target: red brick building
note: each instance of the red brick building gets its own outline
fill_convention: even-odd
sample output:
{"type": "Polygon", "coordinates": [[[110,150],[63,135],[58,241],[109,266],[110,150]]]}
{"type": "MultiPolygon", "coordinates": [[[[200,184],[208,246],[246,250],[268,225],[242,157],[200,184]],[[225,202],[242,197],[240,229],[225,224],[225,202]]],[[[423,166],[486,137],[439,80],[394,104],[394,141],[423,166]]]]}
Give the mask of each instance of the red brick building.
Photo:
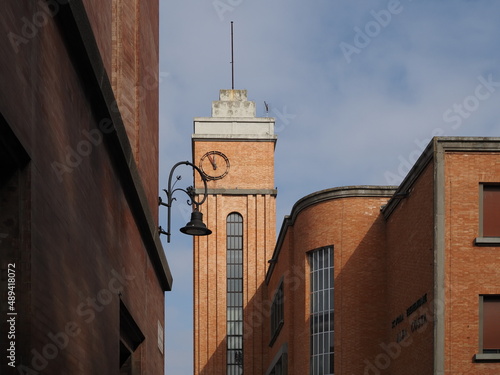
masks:
{"type": "MultiPolygon", "coordinates": [[[[500,138],[434,138],[399,186],[348,186],[316,192],[299,200],[285,219],[275,243],[272,230],[275,224],[273,179],[275,139],[272,119],[256,117],[244,90],[221,90],[221,99],[212,104],[212,118],[196,118],[193,139],[193,157],[208,179],[208,198],[203,211],[213,235],[194,240],[194,307],[195,374],[338,375],[421,375],[500,374],[500,201],[500,138]]],[[[200,179],[195,182],[200,194],[200,179]]]]}
{"type": "Polygon", "coordinates": [[[362,186],[329,189],[312,194],[299,200],[283,223],[266,278],[266,289],[270,306],[267,336],[270,348],[267,374],[412,374],[416,375],[499,374],[500,368],[500,258],[500,138],[434,138],[398,188],[362,186]]]}
{"type": "Polygon", "coordinates": [[[2,374],[164,374],[163,340],[164,291],[171,289],[172,279],[157,230],[158,190],[158,1],[41,0],[4,2],[0,18],[0,184],[1,328],[2,374]]]}
{"type": "MultiPolygon", "coordinates": [[[[204,237],[194,237],[194,374],[262,374],[265,370],[267,354],[267,339],[264,335],[263,326],[253,327],[250,323],[251,317],[259,317],[266,296],[263,284],[267,268],[275,243],[275,224],[276,216],[275,201],[277,192],[274,183],[274,152],[276,141],[274,133],[274,119],[255,117],[255,103],[247,100],[247,90],[221,90],[219,100],[212,103],[212,117],[195,118],[193,140],[193,159],[195,164],[200,167],[207,179],[208,195],[207,201],[201,206],[205,221],[214,234],[204,237]]],[[[194,183],[198,193],[203,192],[201,178],[197,178],[194,183]]]]}

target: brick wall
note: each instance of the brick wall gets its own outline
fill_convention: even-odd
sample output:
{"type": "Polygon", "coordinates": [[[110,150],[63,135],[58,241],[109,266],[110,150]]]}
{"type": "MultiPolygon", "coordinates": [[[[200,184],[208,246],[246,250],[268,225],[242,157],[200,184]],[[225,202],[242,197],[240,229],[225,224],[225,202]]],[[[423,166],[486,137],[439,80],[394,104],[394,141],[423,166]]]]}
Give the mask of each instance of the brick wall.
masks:
{"type": "Polygon", "coordinates": [[[500,294],[500,275],[498,271],[499,246],[488,246],[482,247],[474,246],[474,239],[479,236],[479,184],[486,182],[500,182],[500,153],[462,152],[464,153],[447,152],[445,156],[445,205],[446,209],[445,274],[446,311],[445,332],[445,374],[498,374],[500,370],[500,363],[474,363],[472,359],[479,351],[479,294],[500,294]]]}
{"type": "MultiPolygon", "coordinates": [[[[208,188],[213,189],[223,188],[226,189],[274,189],[274,142],[262,142],[228,141],[224,142],[208,141],[197,141],[194,150],[193,156],[194,164],[198,166],[201,158],[207,151],[220,151],[228,157],[230,164],[230,170],[226,177],[220,180],[210,181],[208,188]]],[[[202,186],[201,180],[197,179],[196,186],[202,186]]]]}
{"type": "MultiPolygon", "coordinates": [[[[99,131],[100,118],[96,111],[96,102],[100,96],[88,91],[89,77],[83,74],[83,61],[76,61],[68,41],[72,36],[63,34],[65,23],[56,16],[45,16],[45,21],[27,41],[14,48],[7,36],[9,32],[23,36],[23,19],[31,20],[43,13],[42,2],[19,1],[5,4],[2,14],[2,37],[0,47],[3,57],[0,63],[3,90],[0,97],[0,111],[30,157],[29,171],[31,218],[26,235],[31,241],[28,258],[32,262],[28,268],[31,290],[18,288],[18,293],[29,296],[29,301],[20,308],[19,314],[32,314],[30,339],[18,352],[28,354],[18,358],[25,366],[43,373],[95,373],[118,374],[120,329],[119,301],[121,297],[147,339],[139,349],[142,370],[147,373],[163,373],[164,359],[157,346],[157,321],[164,322],[163,291],[148,255],[117,171],[116,161],[99,131]],[[51,335],[69,338],[61,347],[55,347],[51,335]]],[[[157,211],[157,91],[150,90],[144,100],[142,112],[135,119],[137,128],[141,130],[140,172],[152,213],[157,211]]],[[[112,13],[111,2],[84,1],[108,77],[113,76],[111,26],[112,13]]],[[[154,22],[144,33],[144,39],[130,56],[134,61],[140,56],[144,65],[157,66],[157,50],[149,51],[149,38],[153,38],[152,45],[157,47],[157,26],[154,22]]],[[[136,24],[141,24],[157,17],[157,2],[142,2],[143,11],[136,24]]]]}
{"type": "MultiPolygon", "coordinates": [[[[334,245],[335,328],[335,373],[363,373],[366,359],[378,354],[380,337],[384,336],[383,322],[386,310],[385,301],[385,245],[384,221],[380,214],[380,207],[385,204],[390,191],[377,198],[357,190],[348,197],[343,197],[332,188],[333,192],[329,199],[305,208],[296,215],[292,211],[293,225],[286,228],[286,233],[276,265],[267,288],[268,299],[271,300],[279,282],[283,276],[285,291],[285,323],[281,332],[271,349],[268,360],[272,359],[283,343],[288,342],[288,374],[303,374],[309,372],[310,340],[310,279],[307,252],[325,246],[334,245]]],[[[314,194],[302,200],[314,199],[314,194]]],[[[350,191],[349,187],[338,191],[350,191]]]]}
{"type": "MultiPolygon", "coordinates": [[[[250,194],[238,195],[230,194],[211,194],[201,207],[207,227],[214,232],[211,236],[194,238],[194,335],[195,373],[218,374],[225,372],[226,363],[226,219],[231,212],[239,212],[243,217],[244,233],[244,373],[262,374],[267,358],[268,339],[263,332],[270,311],[263,304],[263,292],[262,285],[275,240],[275,196],[267,194],[250,194]]],[[[201,157],[208,151],[219,151],[225,154],[230,162],[230,170],[224,178],[208,182],[208,189],[274,189],[274,142],[231,141],[227,142],[197,141],[193,143],[194,164],[198,166],[201,157]]],[[[195,176],[196,188],[203,186],[196,173],[195,176]]]]}
{"type": "Polygon", "coordinates": [[[417,375],[433,373],[434,363],[434,326],[434,261],[434,164],[430,162],[410,189],[407,196],[402,195],[397,207],[387,220],[387,314],[383,321],[385,336],[384,340],[385,350],[380,348],[379,358],[375,357],[369,358],[377,369],[383,369],[384,363],[389,362],[386,371],[381,373],[394,374],[404,373],[417,375]],[[424,297],[421,306],[408,315],[407,309],[424,297]]]}

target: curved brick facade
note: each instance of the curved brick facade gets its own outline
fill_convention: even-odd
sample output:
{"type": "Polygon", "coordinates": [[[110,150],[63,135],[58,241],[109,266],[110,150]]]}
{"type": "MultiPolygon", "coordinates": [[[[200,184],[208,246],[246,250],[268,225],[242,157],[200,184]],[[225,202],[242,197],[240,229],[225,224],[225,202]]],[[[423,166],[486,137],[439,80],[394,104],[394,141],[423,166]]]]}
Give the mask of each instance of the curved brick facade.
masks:
{"type": "Polygon", "coordinates": [[[272,299],[277,283],[283,280],[285,300],[284,326],[270,350],[270,358],[274,358],[284,342],[288,344],[288,374],[304,374],[309,372],[310,310],[310,280],[306,253],[321,247],[333,245],[334,261],[335,326],[335,373],[363,373],[364,359],[377,355],[380,350],[378,339],[384,336],[383,322],[385,314],[386,302],[384,294],[385,288],[384,220],[379,211],[394,192],[394,188],[360,186],[331,189],[309,195],[296,203],[289,218],[285,219],[280,235],[267,280],[268,298],[272,299]]]}

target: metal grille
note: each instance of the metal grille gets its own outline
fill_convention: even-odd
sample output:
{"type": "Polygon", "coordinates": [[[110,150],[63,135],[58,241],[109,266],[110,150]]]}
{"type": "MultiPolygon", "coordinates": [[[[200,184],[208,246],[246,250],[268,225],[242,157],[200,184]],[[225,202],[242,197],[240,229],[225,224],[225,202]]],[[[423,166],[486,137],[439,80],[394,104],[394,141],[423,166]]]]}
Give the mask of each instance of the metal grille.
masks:
{"type": "Polygon", "coordinates": [[[311,334],[310,349],[311,354],[310,375],[327,375],[334,374],[334,275],[333,246],[320,248],[309,253],[310,275],[310,330],[311,334]]]}
{"type": "Polygon", "coordinates": [[[227,218],[227,375],[239,375],[243,374],[243,219],[241,215],[237,213],[231,213],[227,218]]]}

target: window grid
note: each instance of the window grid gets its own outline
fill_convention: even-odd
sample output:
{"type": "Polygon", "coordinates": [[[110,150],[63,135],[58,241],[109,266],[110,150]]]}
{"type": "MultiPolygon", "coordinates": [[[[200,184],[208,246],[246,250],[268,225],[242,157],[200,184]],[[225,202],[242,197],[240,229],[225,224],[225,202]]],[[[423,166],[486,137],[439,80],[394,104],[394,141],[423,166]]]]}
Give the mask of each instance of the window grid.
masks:
{"type": "Polygon", "coordinates": [[[227,375],[243,375],[243,220],[241,215],[237,213],[233,213],[227,216],[227,258],[226,262],[227,282],[227,354],[227,375]]]}
{"type": "Polygon", "coordinates": [[[311,355],[310,372],[311,375],[325,375],[334,374],[334,274],[333,247],[329,246],[315,250],[309,253],[310,275],[310,328],[311,334],[310,351],[311,355]]]}

